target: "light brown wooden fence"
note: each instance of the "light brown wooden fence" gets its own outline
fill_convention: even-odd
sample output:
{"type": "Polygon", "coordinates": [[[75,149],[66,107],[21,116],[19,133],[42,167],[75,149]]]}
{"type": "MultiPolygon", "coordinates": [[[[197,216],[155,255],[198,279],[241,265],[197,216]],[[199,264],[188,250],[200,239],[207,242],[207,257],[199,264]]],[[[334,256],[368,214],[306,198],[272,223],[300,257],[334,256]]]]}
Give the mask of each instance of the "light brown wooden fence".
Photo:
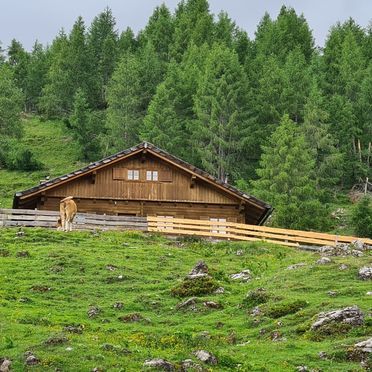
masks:
{"type": "MultiPolygon", "coordinates": [[[[100,215],[84,213],[78,213],[74,220],[73,229],[78,230],[92,230],[96,229],[101,230],[138,230],[147,231],[148,227],[147,221],[145,217],[124,216],[100,215]]],[[[59,213],[54,211],[38,210],[12,209],[0,209],[0,227],[37,227],[56,228],[56,224],[59,217],[59,213]]]]}
{"type": "Polygon", "coordinates": [[[226,239],[252,241],[264,241],[288,246],[311,245],[327,245],[334,246],[338,243],[349,243],[358,239],[361,240],[367,244],[372,245],[372,239],[359,238],[351,236],[346,236],[295,230],[275,228],[263,226],[250,225],[237,223],[184,219],[161,217],[147,217],[149,231],[179,235],[192,235],[204,237],[209,237],[221,239],[226,239]]]}

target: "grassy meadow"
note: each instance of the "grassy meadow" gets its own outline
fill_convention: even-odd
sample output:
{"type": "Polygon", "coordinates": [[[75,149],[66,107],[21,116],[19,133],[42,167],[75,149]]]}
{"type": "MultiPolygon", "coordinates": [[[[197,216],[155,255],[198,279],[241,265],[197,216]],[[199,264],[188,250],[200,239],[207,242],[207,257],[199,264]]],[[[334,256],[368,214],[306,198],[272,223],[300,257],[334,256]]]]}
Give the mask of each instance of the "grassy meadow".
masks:
{"type": "Polygon", "coordinates": [[[349,361],[347,357],[348,347],[372,335],[371,300],[366,294],[371,288],[370,282],[357,279],[358,268],[371,262],[371,254],[360,257],[334,257],[329,265],[317,265],[318,254],[262,243],[224,242],[216,243],[194,240],[170,240],[156,235],[133,232],[116,232],[94,233],[80,232],[64,233],[39,229],[24,229],[24,235],[18,234],[16,229],[0,229],[0,357],[11,358],[13,371],[90,371],[97,367],[99,371],[141,371],[145,359],[164,358],[178,367],[185,358],[197,361],[192,353],[201,348],[212,353],[219,359],[216,366],[203,365],[208,371],[296,371],[297,366],[305,365],[312,371],[363,371],[358,362],[349,361]],[[177,305],[189,297],[180,298],[172,294],[172,289],[180,285],[187,274],[199,260],[204,260],[215,283],[225,289],[223,294],[198,295],[197,310],[177,309],[177,305]],[[310,331],[310,326],[317,313],[357,304],[365,314],[365,325],[327,336],[310,331]],[[251,315],[255,299],[247,298],[247,293],[264,287],[265,298],[260,300],[261,315],[251,315]],[[229,276],[244,269],[251,270],[253,278],[246,283],[235,282],[229,276]],[[38,365],[25,367],[25,351],[31,351],[40,361],[38,365]],[[202,305],[206,300],[218,303],[220,308],[210,309],[202,305]],[[287,270],[287,266],[301,262],[307,264],[295,270],[287,270]],[[94,317],[89,317],[88,312],[93,306],[101,311],[94,317]],[[317,354],[322,351],[327,353],[327,359],[320,359],[317,354]],[[348,269],[340,271],[339,264],[348,264],[348,269]],[[329,291],[337,292],[330,296],[329,291]]]}

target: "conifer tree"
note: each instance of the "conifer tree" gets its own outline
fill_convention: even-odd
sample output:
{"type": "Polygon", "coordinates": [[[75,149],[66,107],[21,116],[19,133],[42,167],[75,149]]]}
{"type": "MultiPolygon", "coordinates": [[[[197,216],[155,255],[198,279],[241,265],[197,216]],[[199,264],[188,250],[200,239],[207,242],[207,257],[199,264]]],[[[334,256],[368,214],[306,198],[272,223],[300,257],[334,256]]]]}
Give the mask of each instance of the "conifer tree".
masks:
{"type": "Polygon", "coordinates": [[[242,67],[239,62],[237,54],[224,46],[215,44],[210,52],[205,65],[205,70],[201,77],[195,97],[195,107],[196,119],[192,134],[193,151],[200,156],[200,162],[204,169],[223,180],[229,177],[234,179],[239,177],[237,165],[242,156],[242,150],[245,143],[246,129],[246,110],[247,106],[246,87],[246,78],[242,67]]]}
{"type": "Polygon", "coordinates": [[[95,113],[90,110],[87,97],[84,91],[80,88],[78,88],[74,96],[73,109],[70,118],[70,120],[75,138],[79,144],[81,150],[80,159],[86,161],[91,161],[98,158],[99,150],[99,143],[100,123],[95,113]]]}
{"type": "Polygon", "coordinates": [[[134,34],[133,30],[129,27],[127,27],[127,29],[121,33],[118,42],[118,58],[120,58],[123,54],[128,52],[133,53],[136,51],[137,47],[137,41],[134,34]]]}
{"type": "Polygon", "coordinates": [[[314,172],[315,160],[312,153],[307,146],[306,141],[296,124],[285,115],[271,137],[268,145],[264,146],[259,168],[257,172],[259,179],[253,182],[254,191],[256,195],[271,203],[275,207],[274,224],[281,227],[299,229],[324,229],[328,227],[327,212],[324,206],[318,201],[314,172]]]}

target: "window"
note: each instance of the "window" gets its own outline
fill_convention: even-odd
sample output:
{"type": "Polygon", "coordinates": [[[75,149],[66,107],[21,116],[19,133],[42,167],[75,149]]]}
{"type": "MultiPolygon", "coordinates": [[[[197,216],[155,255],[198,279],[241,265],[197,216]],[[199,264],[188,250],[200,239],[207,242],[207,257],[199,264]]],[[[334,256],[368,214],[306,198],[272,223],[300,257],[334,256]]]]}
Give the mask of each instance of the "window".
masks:
{"type": "Polygon", "coordinates": [[[139,170],[134,170],[128,169],[128,180],[139,180],[139,170]]]}
{"type": "MultiPolygon", "coordinates": [[[[226,227],[225,225],[217,224],[215,225],[211,225],[211,232],[214,233],[226,234],[226,227]]],[[[215,222],[226,222],[226,218],[210,218],[210,221],[215,222]]]]}
{"type": "Polygon", "coordinates": [[[158,181],[158,171],[147,171],[146,174],[146,180],[149,181],[158,181]]]}

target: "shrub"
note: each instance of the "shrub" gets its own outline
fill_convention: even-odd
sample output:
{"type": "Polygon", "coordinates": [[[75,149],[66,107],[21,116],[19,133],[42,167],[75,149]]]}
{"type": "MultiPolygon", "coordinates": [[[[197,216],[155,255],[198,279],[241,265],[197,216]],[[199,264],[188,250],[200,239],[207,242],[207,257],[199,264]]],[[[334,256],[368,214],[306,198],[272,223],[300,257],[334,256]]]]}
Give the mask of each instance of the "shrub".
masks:
{"type": "Polygon", "coordinates": [[[264,288],[259,288],[249,292],[246,297],[243,301],[243,304],[247,306],[248,307],[252,307],[265,303],[269,300],[270,296],[269,295],[264,288]]]}
{"type": "Polygon", "coordinates": [[[370,197],[365,196],[356,204],[352,211],[351,219],[351,223],[354,229],[356,235],[363,237],[367,237],[372,238],[372,202],[370,197]]]}
{"type": "Polygon", "coordinates": [[[35,159],[34,155],[31,150],[22,148],[21,148],[15,151],[12,159],[8,160],[8,168],[14,170],[31,171],[43,169],[44,167],[42,163],[35,159]]]}
{"type": "Polygon", "coordinates": [[[194,279],[186,279],[181,283],[175,287],[171,289],[171,293],[175,296],[182,297],[195,296],[213,293],[218,287],[218,283],[214,279],[210,277],[202,277],[194,279]]]}
{"type": "Polygon", "coordinates": [[[287,302],[276,304],[273,305],[268,308],[266,312],[267,315],[273,318],[279,318],[286,315],[293,314],[297,312],[303,308],[307,306],[307,302],[303,300],[298,300],[291,302],[287,302]]]}

